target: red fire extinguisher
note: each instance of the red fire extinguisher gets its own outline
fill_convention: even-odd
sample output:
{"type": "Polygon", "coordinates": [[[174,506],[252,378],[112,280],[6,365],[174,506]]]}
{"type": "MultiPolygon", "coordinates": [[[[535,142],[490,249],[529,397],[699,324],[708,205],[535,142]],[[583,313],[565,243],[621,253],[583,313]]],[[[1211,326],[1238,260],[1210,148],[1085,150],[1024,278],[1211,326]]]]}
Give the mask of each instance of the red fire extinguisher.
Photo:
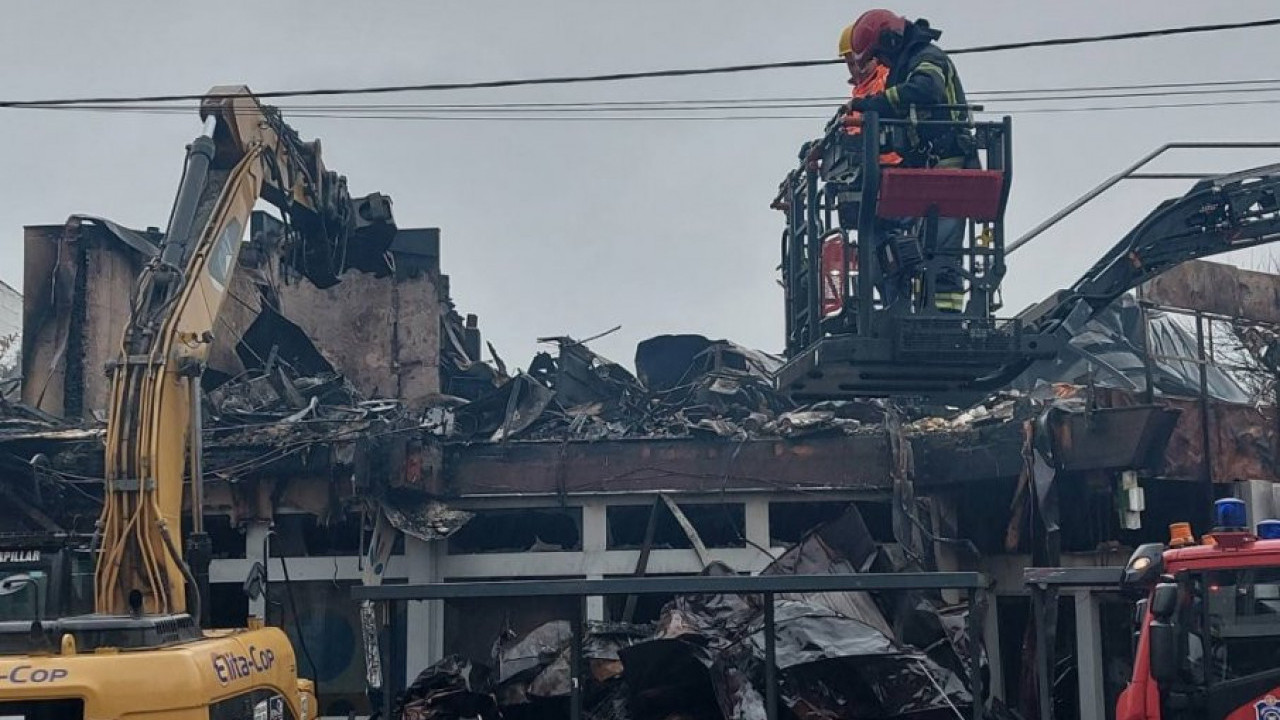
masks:
{"type": "Polygon", "coordinates": [[[820,262],[821,278],[821,310],[823,318],[838,315],[841,310],[846,292],[852,294],[856,286],[858,271],[856,241],[849,241],[847,264],[845,260],[845,251],[842,233],[836,232],[827,235],[822,241],[820,262]],[[846,269],[841,272],[842,264],[846,269]]]}

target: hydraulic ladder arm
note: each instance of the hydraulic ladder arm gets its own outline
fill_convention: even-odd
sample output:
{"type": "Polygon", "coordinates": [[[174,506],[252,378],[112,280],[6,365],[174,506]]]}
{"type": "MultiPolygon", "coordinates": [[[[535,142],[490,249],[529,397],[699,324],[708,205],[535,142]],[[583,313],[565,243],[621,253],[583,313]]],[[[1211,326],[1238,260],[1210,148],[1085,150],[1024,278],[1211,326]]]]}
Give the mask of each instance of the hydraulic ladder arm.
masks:
{"type": "MultiPolygon", "coordinates": [[[[1076,330],[1125,293],[1184,262],[1280,241],[1280,163],[1203,179],[1181,197],[1162,202],[1072,286],[1020,315],[1020,319],[1046,337],[1064,345],[1076,330]]],[[[1032,364],[1032,359],[1006,366],[999,373],[976,384],[979,389],[998,387],[1018,376],[1032,364]]]]}
{"type": "MultiPolygon", "coordinates": [[[[185,168],[159,254],[140,273],[118,361],[113,365],[111,405],[106,437],[106,483],[104,507],[99,521],[100,547],[95,576],[95,608],[102,615],[187,613],[187,585],[198,585],[180,550],[180,526],[189,447],[192,459],[193,534],[202,534],[199,461],[199,382],[255,203],[261,198],[278,208],[292,231],[282,248],[286,260],[319,287],[333,286],[346,268],[376,269],[395,233],[388,197],[376,194],[352,200],[343,177],[324,169],[318,141],[304,144],[273,108],[262,106],[245,86],[214,87],[200,105],[206,131],[188,147],[185,168]]],[[[191,614],[199,621],[198,601],[191,614]]]]}

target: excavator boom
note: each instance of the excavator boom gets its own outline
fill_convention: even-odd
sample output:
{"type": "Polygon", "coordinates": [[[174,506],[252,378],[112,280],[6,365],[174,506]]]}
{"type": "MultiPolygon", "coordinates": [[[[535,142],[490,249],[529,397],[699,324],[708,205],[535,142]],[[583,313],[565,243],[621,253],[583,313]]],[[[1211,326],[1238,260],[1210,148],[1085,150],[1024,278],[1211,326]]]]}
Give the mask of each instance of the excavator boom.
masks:
{"type": "MultiPolygon", "coordinates": [[[[260,105],[245,86],[215,87],[200,105],[206,131],[189,145],[183,177],[158,255],[142,270],[118,360],[112,368],[112,394],[106,445],[106,499],[99,523],[100,551],[95,578],[95,611],[107,615],[187,613],[187,588],[198,585],[180,550],[180,523],[188,454],[198,459],[199,437],[192,437],[192,419],[198,417],[199,379],[214,337],[255,203],[261,198],[278,208],[293,233],[282,250],[288,260],[315,285],[329,287],[347,267],[376,265],[395,233],[388,197],[375,194],[356,200],[348,195],[345,178],[324,169],[318,141],[304,144],[273,108],[260,105]]],[[[193,531],[200,536],[200,478],[193,477],[193,531]]]]}

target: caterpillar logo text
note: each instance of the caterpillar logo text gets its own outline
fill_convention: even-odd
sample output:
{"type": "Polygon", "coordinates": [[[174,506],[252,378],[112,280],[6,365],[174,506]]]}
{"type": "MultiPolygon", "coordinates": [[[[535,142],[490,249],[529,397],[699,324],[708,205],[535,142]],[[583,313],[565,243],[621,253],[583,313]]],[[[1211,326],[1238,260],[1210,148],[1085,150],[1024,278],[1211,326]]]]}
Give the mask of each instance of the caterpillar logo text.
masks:
{"type": "Polygon", "coordinates": [[[57,682],[69,676],[69,671],[63,668],[35,668],[29,665],[18,665],[8,668],[0,668],[0,684],[25,684],[32,683],[36,684],[57,682]]]}
{"type": "Polygon", "coordinates": [[[275,663],[275,653],[269,649],[258,650],[254,647],[250,646],[246,655],[231,653],[216,654],[212,655],[212,665],[219,682],[225,685],[231,681],[246,678],[255,673],[267,672],[275,663]]]}
{"type": "Polygon", "coordinates": [[[0,563],[6,564],[39,562],[41,559],[41,553],[37,550],[0,550],[0,563]]]}

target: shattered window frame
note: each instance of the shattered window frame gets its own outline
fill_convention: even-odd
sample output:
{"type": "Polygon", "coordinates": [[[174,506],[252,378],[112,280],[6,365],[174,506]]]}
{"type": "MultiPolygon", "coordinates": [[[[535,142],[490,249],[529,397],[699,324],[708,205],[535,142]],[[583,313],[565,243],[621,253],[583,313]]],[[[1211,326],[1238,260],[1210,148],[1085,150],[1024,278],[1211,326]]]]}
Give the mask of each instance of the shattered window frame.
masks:
{"type": "MultiPolygon", "coordinates": [[[[686,502],[679,505],[706,548],[714,550],[746,548],[746,502],[686,502]],[[723,540],[731,535],[732,540],[723,540]]],[[[605,509],[606,551],[637,551],[642,550],[650,512],[656,507],[653,503],[620,503],[607,505],[605,509]],[[620,539],[616,530],[626,527],[628,531],[620,539]],[[635,514],[633,518],[619,519],[620,514],[635,514]]],[[[695,545],[666,507],[658,507],[658,518],[651,550],[693,550],[695,545]]]]}
{"type": "Polygon", "coordinates": [[[450,556],[525,553],[581,552],[583,548],[583,508],[579,506],[569,506],[563,507],[530,507],[478,509],[469,522],[446,540],[446,554],[450,556]],[[500,538],[494,536],[494,532],[501,528],[509,532],[508,538],[521,538],[522,528],[513,524],[521,515],[529,516],[522,521],[531,524],[528,528],[530,544],[520,548],[515,544],[499,544],[500,538]],[[556,539],[556,534],[567,530],[566,518],[573,525],[575,536],[572,542],[556,545],[548,539],[556,539]],[[558,515],[560,527],[537,527],[537,523],[558,515]]]}

